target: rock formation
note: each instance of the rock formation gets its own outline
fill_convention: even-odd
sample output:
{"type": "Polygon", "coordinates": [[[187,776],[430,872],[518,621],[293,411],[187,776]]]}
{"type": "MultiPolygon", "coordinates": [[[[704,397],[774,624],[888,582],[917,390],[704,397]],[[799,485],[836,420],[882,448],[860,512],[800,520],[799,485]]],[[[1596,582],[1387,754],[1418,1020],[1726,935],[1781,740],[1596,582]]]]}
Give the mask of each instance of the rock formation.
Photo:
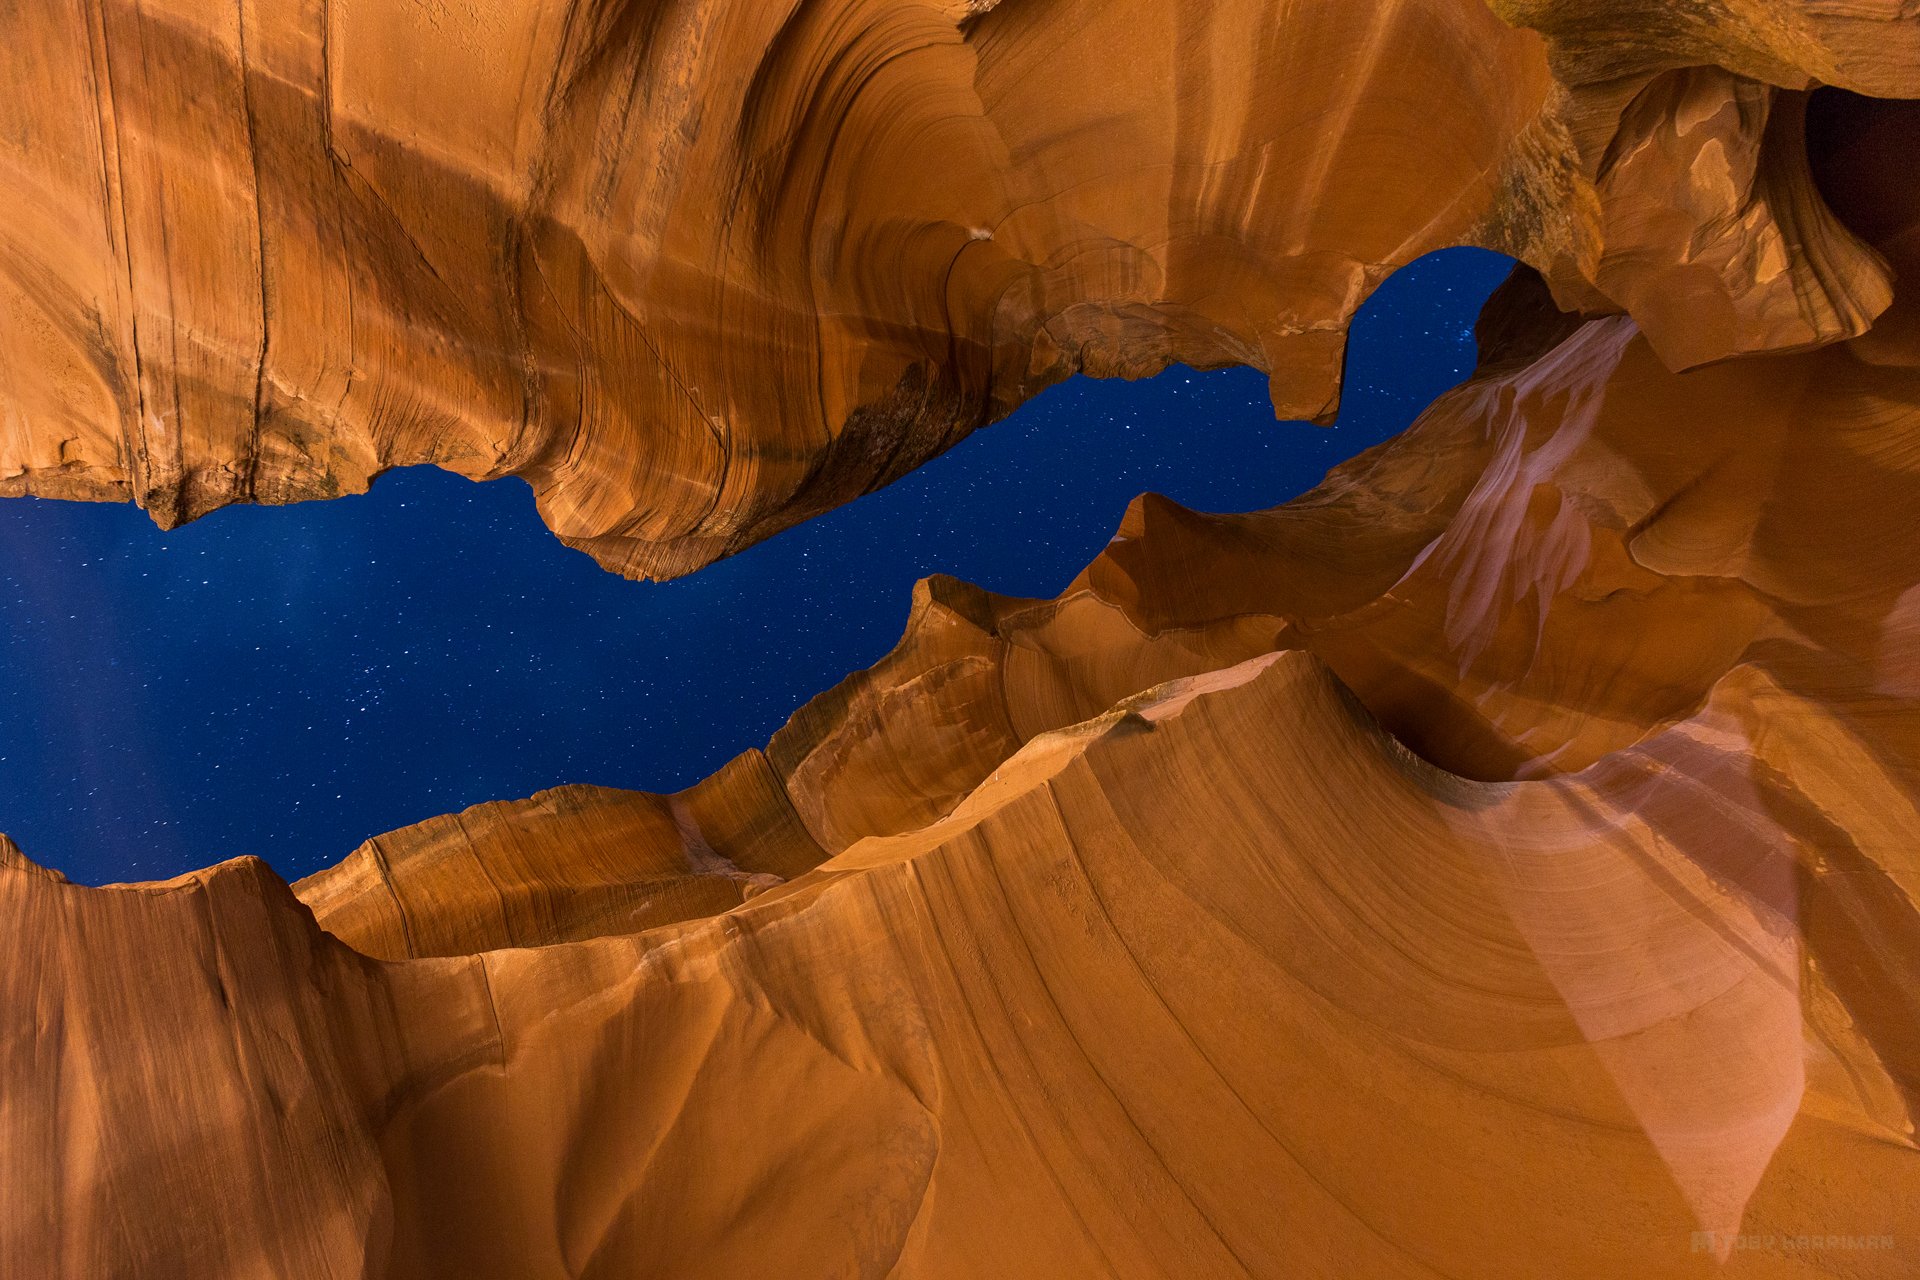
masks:
{"type": "Polygon", "coordinates": [[[0,181],[12,215],[0,249],[0,492],[137,501],[168,526],[233,501],[283,502],[361,490],[386,467],[431,462],[473,477],[525,476],[554,531],[622,573],[679,574],[891,480],[1059,378],[1250,362],[1268,371],[1282,417],[1332,413],[1347,320],[1377,281],[1427,250],[1469,242],[1513,253],[1549,273],[1565,306],[1630,312],[1672,366],[1858,335],[1889,298],[1885,271],[1813,196],[1800,143],[1803,89],[1818,81],[1880,96],[1920,95],[1920,45],[1902,0],[1564,4],[1436,0],[1249,0],[1213,5],[1144,0],[374,0],[112,1],[0,18],[11,49],[0,181]]]}
{"type": "Polygon", "coordinates": [[[0,844],[0,1274],[252,1276],[1910,1276],[1920,1269],[1920,291],[1920,19],[1901,0],[1492,0],[1189,5],[1069,1],[322,5],[249,2],[28,15],[43,56],[11,55],[5,177],[22,217],[4,234],[0,470],[10,491],[139,500],[160,519],[345,490],[405,461],[529,477],[555,530],[622,572],[679,573],[897,475],[1060,376],[1247,361],[1270,373],[1278,413],[1331,411],[1346,319],[1380,277],[1433,246],[1480,242],[1524,259],[1481,318],[1482,368],[1401,435],[1274,511],[1214,517],[1143,497],[1108,548],[1054,601],[1009,600],[944,578],[923,583],[896,651],[801,709],[771,742],[678,797],[567,788],[388,834],[292,890],[249,858],[161,884],[79,888],[0,844]]]}

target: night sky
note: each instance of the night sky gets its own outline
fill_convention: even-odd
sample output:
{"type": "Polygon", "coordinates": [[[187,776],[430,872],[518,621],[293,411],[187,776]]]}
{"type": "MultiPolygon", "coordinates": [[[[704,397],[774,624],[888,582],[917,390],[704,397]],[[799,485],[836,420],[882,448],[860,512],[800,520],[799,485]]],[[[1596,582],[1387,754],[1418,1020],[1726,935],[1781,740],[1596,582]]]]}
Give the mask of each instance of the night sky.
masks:
{"type": "Polygon", "coordinates": [[[232,507],[165,534],[133,507],[17,499],[0,503],[0,826],[32,857],[86,883],[167,877],[241,853],[259,854],[291,880],[340,858],[368,836],[486,800],[516,798],[567,781],[678,790],[770,736],[804,700],[886,653],[901,633],[915,579],[941,571],[1010,595],[1053,596],[1107,542],[1132,496],[1152,489],[1203,511],[1271,507],[1313,486],[1329,467],[1394,434],[1473,365],[1472,319],[1511,262],[1475,249],[1431,255],[1389,279],[1356,320],[1339,425],[1331,429],[1273,421],[1263,375],[1242,368],[1200,375],[1181,368],[1140,383],[1069,381],[888,488],[676,583],[628,583],[558,543],[537,520],[529,488],[515,479],[477,485],[426,467],[390,473],[367,495],[279,508],[232,507]]]}

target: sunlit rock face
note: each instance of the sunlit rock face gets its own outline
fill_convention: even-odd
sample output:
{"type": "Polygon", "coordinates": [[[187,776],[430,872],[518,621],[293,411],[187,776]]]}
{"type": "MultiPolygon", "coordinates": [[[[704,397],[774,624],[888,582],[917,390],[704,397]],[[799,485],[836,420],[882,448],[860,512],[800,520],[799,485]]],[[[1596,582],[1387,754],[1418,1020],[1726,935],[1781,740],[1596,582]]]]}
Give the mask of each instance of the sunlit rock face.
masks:
{"type": "Polygon", "coordinates": [[[1920,534],[1920,108],[1858,95],[1920,96],[1912,7],[1894,3],[1079,5],[1061,3],[441,8],[358,2],[298,12],[89,12],[6,61],[17,87],[5,180],[33,196],[7,231],[7,470],[15,490],[140,498],[169,520],[233,499],[310,497],[405,460],[532,477],[555,529],[626,571],[680,571],[899,472],[1057,376],[1245,359],[1270,371],[1283,413],[1330,406],[1344,319],[1381,274],[1427,248],[1471,240],[1527,260],[1482,316],[1483,368],[1401,435],[1277,510],[1213,517],[1143,497],[1108,548],[1054,601],[1007,600],[944,578],[923,583],[901,645],[703,784],[670,798],[573,787],[392,832],[292,890],[251,859],[162,884],[83,889],[0,850],[0,1274],[94,1276],[1913,1276],[1920,1267],[1920,534]]]}

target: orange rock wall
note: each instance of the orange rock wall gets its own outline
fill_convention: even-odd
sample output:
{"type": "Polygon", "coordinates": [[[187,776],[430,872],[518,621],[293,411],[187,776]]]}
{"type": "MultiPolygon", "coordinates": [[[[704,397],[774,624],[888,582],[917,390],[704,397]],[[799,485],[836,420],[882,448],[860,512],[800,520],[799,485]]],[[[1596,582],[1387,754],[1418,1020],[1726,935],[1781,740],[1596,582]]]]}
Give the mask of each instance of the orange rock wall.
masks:
{"type": "Polygon", "coordinates": [[[1877,94],[1920,94],[1911,21],[1898,3],[1706,6],[1679,26],[1600,6],[1499,4],[1470,0],[1256,0],[1192,6],[1152,0],[592,0],[111,2],[88,7],[17,7],[0,21],[7,59],[0,187],[13,214],[0,245],[0,493],[137,501],[168,526],[233,501],[286,502],[361,490],[386,467],[431,462],[473,477],[524,476],[557,534],[631,576],[680,574],[893,479],[1069,373],[1140,376],[1174,361],[1266,369],[1280,416],[1332,414],[1348,318],[1382,277],[1426,251],[1465,242],[1511,252],[1549,273],[1565,306],[1632,312],[1673,366],[1856,335],[1888,301],[1886,273],[1812,196],[1798,139],[1802,88],[1817,79],[1877,94]]]}
{"type": "MultiPolygon", "coordinates": [[[[246,47],[202,43],[202,71],[346,51],[366,20],[441,22],[436,36],[370,40],[468,63],[388,69],[389,100],[336,70],[338,120],[380,121],[392,151],[341,125],[344,182],[379,191],[420,258],[378,278],[393,378],[432,379],[528,349],[433,319],[425,277],[474,296],[549,276],[486,323],[574,326],[580,386],[635,417],[581,417],[543,498],[550,520],[722,497],[693,524],[596,526],[591,548],[624,569],[681,569],[924,456],[929,422],[969,425],[1073,367],[1131,373],[1171,358],[1255,360],[1284,388],[1329,388],[1338,326],[1398,252],[1478,236],[1529,258],[1482,318],[1482,372],[1302,499],[1267,512],[1212,517],[1143,497],[1108,548],[1054,601],[1008,600],[944,578],[924,582],[895,653],[803,707],[772,741],[677,797],[566,788],[389,833],[292,891],[252,859],[163,883],[82,889],[0,848],[0,1276],[746,1276],[1909,1277],[1920,1264],[1920,862],[1920,336],[1912,281],[1920,271],[1920,109],[1807,86],[1908,94],[1914,21],[1898,4],[1498,4],[1516,32],[1470,4],[1291,5],[1266,25],[1232,8],[1002,3],[539,10],[516,38],[461,43],[478,10],[333,7],[318,54],[243,9],[246,47]],[[739,468],[703,492],[641,388],[670,367],[609,354],[646,333],[705,396],[738,396],[739,468]],[[1009,190],[1035,182],[977,242],[898,209],[966,204],[973,155],[1009,190]],[[507,49],[563,50],[580,89],[487,109],[507,49]],[[546,220],[475,157],[615,157],[546,175],[546,220]],[[942,246],[957,305],[933,317],[907,263],[942,246]],[[1276,300],[1339,296],[1314,322],[1268,349],[1276,300]],[[688,178],[718,154],[756,157],[731,202],[688,178]],[[1475,178],[1418,130],[1471,115],[1475,178]],[[966,138],[1027,138],[1001,154],[932,146],[927,121],[966,138]],[[794,369],[831,370],[814,401],[773,394],[794,369]],[[897,429],[914,442],[878,460],[845,441],[897,429]],[[771,482],[820,446],[817,491],[771,482]],[[1309,155],[1321,185],[1257,178],[1309,155]],[[711,234],[764,277],[687,248],[711,234]],[[1246,71],[1299,58],[1292,81],[1246,71]]],[[[486,394],[449,395],[445,429],[412,436],[428,398],[367,377],[312,439],[349,442],[356,393],[393,443],[491,430],[486,394]]],[[[187,318],[209,275],[163,310],[185,341],[150,371],[214,407],[252,351],[187,318]]],[[[156,493],[88,451],[119,429],[67,396],[93,432],[15,486],[156,493]]],[[[56,312],[79,294],[45,234],[6,266],[56,312]]],[[[88,16],[86,48],[131,76],[118,23],[159,19],[119,8],[88,16]]],[[[136,203],[228,196],[217,162],[195,184],[127,183],[136,203]]],[[[328,291],[271,315],[322,345],[328,291]]],[[[215,439],[172,418],[154,430],[183,459],[215,439]]],[[[304,101],[292,77],[244,77],[258,103],[304,101]]],[[[214,91],[167,124],[233,125],[214,91]]],[[[9,449],[49,438],[16,412],[9,449]]]]}

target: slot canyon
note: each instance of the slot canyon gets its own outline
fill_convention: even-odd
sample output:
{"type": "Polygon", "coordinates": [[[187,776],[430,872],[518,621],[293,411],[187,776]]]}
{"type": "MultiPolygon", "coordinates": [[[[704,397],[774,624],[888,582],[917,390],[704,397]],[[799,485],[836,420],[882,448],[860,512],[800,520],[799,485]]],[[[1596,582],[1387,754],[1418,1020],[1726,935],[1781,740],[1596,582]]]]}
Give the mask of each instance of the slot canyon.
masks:
{"type": "Polygon", "coordinates": [[[83,885],[0,838],[0,1277],[661,1279],[743,1277],[1912,1278],[1920,1265],[1920,5],[1882,0],[85,0],[0,7],[0,498],[134,503],[167,530],[223,509],[356,495],[401,466],[525,481],[548,530],[615,576],[680,579],[893,483],[1066,380],[1253,367],[1279,420],[1335,420],[1354,315],[1391,274],[1437,251],[1472,245],[1516,262],[1477,317],[1477,367],[1402,430],[1271,509],[1208,515],[1149,492],[1111,515],[1112,540],[1051,599],[1014,598],[940,574],[919,582],[900,642],[694,785],[667,795],[576,782],[390,830],[292,883],[251,855],[166,880],[83,885]]]}

